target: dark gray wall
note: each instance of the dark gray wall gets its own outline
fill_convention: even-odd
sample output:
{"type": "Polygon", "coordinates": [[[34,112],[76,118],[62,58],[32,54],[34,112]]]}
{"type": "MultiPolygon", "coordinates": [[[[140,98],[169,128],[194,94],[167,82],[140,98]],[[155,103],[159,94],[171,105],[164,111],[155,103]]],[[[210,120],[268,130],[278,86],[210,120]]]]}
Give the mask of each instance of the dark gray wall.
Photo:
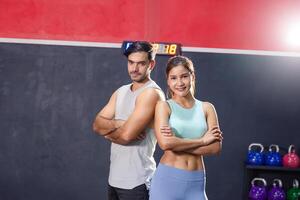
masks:
{"type": "MultiPolygon", "coordinates": [[[[106,190],[109,162],[109,143],[92,132],[91,125],[95,115],[106,103],[113,91],[123,84],[129,83],[125,59],[119,49],[16,44],[0,44],[0,200],[47,200],[106,199],[106,190]]],[[[242,199],[242,192],[244,172],[244,162],[248,146],[251,142],[260,142],[267,146],[272,143],[281,145],[283,154],[290,143],[300,146],[298,125],[300,120],[300,58],[199,53],[183,53],[194,60],[197,79],[197,88],[196,95],[198,99],[212,102],[217,110],[221,127],[224,133],[223,150],[221,156],[205,158],[207,174],[207,192],[210,200],[231,199],[242,199]]],[[[157,67],[151,75],[165,90],[164,66],[168,57],[157,57],[157,67]]],[[[158,148],[155,156],[157,161],[162,153],[158,148]]]]}

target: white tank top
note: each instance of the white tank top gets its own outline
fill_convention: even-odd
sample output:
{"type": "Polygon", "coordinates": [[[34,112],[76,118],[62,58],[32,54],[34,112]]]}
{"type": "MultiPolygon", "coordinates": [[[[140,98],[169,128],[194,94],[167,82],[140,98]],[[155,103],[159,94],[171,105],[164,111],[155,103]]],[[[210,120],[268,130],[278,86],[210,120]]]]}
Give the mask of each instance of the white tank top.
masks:
{"type": "MultiPolygon", "coordinates": [[[[156,140],[153,129],[148,128],[147,131],[146,138],[140,141],[133,142],[128,145],[121,145],[113,143],[111,145],[110,167],[109,178],[109,184],[114,187],[126,189],[131,189],[139,185],[143,184],[147,184],[154,172],[156,168],[156,164],[153,155],[155,150],[156,144],[156,140]]],[[[115,115],[115,119],[127,120],[130,115],[133,111],[135,107],[135,102],[140,93],[147,88],[154,88],[161,89],[154,81],[150,80],[142,87],[135,91],[130,91],[131,84],[125,85],[121,87],[117,90],[116,106],[115,115]]]]}

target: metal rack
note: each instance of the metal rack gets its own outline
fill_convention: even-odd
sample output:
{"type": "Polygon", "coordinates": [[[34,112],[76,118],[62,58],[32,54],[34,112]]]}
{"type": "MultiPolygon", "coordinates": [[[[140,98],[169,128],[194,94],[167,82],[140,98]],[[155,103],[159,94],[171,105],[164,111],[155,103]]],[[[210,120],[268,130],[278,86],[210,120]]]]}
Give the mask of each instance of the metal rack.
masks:
{"type": "Polygon", "coordinates": [[[286,191],[291,187],[293,178],[298,178],[296,179],[300,180],[300,168],[288,168],[284,167],[266,166],[245,165],[244,170],[244,179],[243,184],[244,182],[243,191],[243,198],[241,199],[248,199],[248,193],[250,189],[251,185],[251,180],[256,177],[260,177],[266,179],[267,183],[268,183],[268,187],[270,187],[273,179],[278,178],[282,180],[284,190],[286,191]]]}

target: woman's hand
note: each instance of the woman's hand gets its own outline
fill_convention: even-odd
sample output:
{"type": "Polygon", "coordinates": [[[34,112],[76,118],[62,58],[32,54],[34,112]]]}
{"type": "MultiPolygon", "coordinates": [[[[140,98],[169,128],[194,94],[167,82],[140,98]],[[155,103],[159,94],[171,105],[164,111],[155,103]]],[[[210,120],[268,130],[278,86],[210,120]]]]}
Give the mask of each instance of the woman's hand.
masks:
{"type": "Polygon", "coordinates": [[[173,131],[172,133],[172,128],[170,126],[166,125],[160,127],[160,132],[161,132],[163,136],[170,137],[174,135],[173,131]]]}
{"type": "Polygon", "coordinates": [[[205,145],[208,145],[216,141],[222,141],[223,139],[222,133],[220,129],[219,130],[219,126],[214,126],[208,130],[201,139],[202,139],[205,145]]]}

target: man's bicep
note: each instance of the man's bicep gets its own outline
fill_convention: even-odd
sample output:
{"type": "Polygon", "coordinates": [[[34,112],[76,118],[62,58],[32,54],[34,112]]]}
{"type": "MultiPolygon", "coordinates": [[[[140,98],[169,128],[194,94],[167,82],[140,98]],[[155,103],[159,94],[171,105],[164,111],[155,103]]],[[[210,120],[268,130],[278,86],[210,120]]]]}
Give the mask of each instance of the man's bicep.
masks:
{"type": "Polygon", "coordinates": [[[143,130],[147,128],[147,126],[151,123],[154,118],[155,107],[157,102],[160,98],[160,96],[157,91],[153,90],[152,91],[148,91],[142,94],[138,98],[136,102],[135,108],[133,112],[129,117],[125,124],[124,125],[125,130],[127,130],[127,134],[132,134],[132,137],[135,137],[139,135],[143,130]]]}
{"type": "Polygon", "coordinates": [[[108,119],[113,119],[115,115],[116,98],[116,92],[114,92],[109,101],[102,109],[97,115],[97,116],[102,117],[108,119]]]}

